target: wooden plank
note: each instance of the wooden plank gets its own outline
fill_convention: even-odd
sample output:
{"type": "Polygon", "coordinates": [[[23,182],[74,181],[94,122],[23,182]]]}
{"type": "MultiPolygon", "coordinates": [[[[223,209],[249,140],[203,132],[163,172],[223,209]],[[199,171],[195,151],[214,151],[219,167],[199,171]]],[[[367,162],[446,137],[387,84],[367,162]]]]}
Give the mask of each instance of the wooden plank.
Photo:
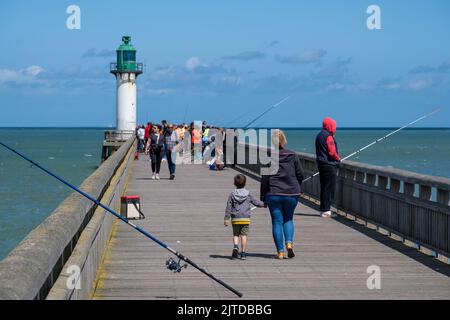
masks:
{"type": "MultiPolygon", "coordinates": [[[[136,162],[130,178],[127,194],[141,195],[142,208],[148,218],[134,222],[228,283],[244,293],[245,299],[448,299],[450,295],[450,267],[392,239],[342,217],[335,219],[321,218],[315,208],[299,203],[294,220],[296,258],[280,261],[275,258],[275,247],[272,239],[270,215],[267,209],[256,209],[253,213],[249,239],[249,258],[245,261],[231,260],[231,228],[223,227],[223,215],[228,194],[233,190],[233,177],[237,172],[231,169],[218,172],[209,170],[203,165],[178,165],[175,181],[168,180],[167,164],[163,162],[161,181],[151,180],[150,164],[145,156],[136,162]],[[381,290],[368,290],[366,283],[368,277],[367,266],[376,265],[381,268],[381,290]]],[[[165,268],[165,261],[171,254],[128,226],[116,221],[116,229],[109,245],[107,254],[100,273],[94,299],[234,299],[234,295],[190,266],[179,274],[174,274],[165,268]]],[[[249,178],[246,186],[255,196],[259,196],[259,183],[249,178]]]]}

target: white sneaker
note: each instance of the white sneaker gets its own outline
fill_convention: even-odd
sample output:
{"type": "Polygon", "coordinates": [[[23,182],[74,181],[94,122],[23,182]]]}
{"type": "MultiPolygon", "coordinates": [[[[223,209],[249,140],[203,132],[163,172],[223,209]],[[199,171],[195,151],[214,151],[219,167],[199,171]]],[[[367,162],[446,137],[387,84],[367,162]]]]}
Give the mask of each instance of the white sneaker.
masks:
{"type": "Polygon", "coordinates": [[[162,161],[163,162],[167,161],[166,158],[163,158],[162,161]]]}
{"type": "Polygon", "coordinates": [[[331,211],[326,211],[322,213],[321,216],[325,218],[329,218],[332,217],[331,211]]]}
{"type": "Polygon", "coordinates": [[[156,174],[156,180],[160,180],[159,174],[156,174]]]}
{"type": "Polygon", "coordinates": [[[155,180],[155,174],[154,172],[151,179],[154,180],[155,180]]]}

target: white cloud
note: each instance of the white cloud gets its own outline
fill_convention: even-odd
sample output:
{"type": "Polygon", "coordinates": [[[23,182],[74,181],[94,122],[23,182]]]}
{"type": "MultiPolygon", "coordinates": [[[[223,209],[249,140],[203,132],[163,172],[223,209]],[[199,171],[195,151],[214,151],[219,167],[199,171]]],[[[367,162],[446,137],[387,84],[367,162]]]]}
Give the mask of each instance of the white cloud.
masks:
{"type": "Polygon", "coordinates": [[[95,68],[83,68],[79,66],[71,66],[65,67],[60,70],[45,69],[37,65],[31,65],[22,69],[0,69],[0,88],[4,88],[13,89],[25,94],[48,94],[58,92],[62,90],[66,90],[72,94],[82,94],[89,90],[113,90],[114,86],[112,79],[108,72],[106,66],[95,68]]]}
{"type": "Polygon", "coordinates": [[[246,51],[233,55],[225,56],[221,59],[228,60],[233,60],[248,61],[253,60],[264,59],[267,55],[267,54],[261,51],[246,51]]]}
{"type": "Polygon", "coordinates": [[[139,81],[146,88],[145,93],[151,95],[170,95],[175,93],[179,94],[211,96],[237,90],[245,83],[238,72],[233,68],[226,68],[223,63],[216,63],[218,62],[209,63],[202,61],[197,57],[193,56],[187,60],[181,65],[173,65],[158,67],[153,71],[143,75],[139,81]]]}
{"type": "Polygon", "coordinates": [[[411,90],[415,91],[419,91],[425,89],[426,89],[434,85],[436,83],[431,79],[416,79],[418,80],[413,80],[408,83],[408,88],[411,90]]]}
{"type": "Polygon", "coordinates": [[[212,81],[216,84],[220,84],[235,85],[240,85],[241,81],[241,77],[239,76],[222,76],[214,81],[212,81]]]}
{"type": "Polygon", "coordinates": [[[157,96],[167,95],[174,92],[175,90],[168,88],[162,88],[160,89],[149,89],[148,92],[150,95],[157,96]]]}
{"type": "Polygon", "coordinates": [[[199,58],[194,56],[188,59],[185,64],[186,69],[190,70],[194,70],[196,68],[201,65],[201,62],[199,58]]]}
{"type": "Polygon", "coordinates": [[[386,89],[394,90],[399,89],[401,88],[401,84],[399,83],[390,83],[392,84],[387,84],[386,87],[386,89]]]}
{"type": "Polygon", "coordinates": [[[32,66],[27,67],[24,71],[25,74],[33,76],[37,76],[40,73],[44,71],[45,70],[41,67],[36,65],[32,65],[32,66]]]}
{"type": "Polygon", "coordinates": [[[290,56],[278,56],[280,55],[275,56],[275,58],[278,62],[286,64],[308,64],[312,63],[319,64],[321,63],[323,58],[327,53],[325,50],[321,49],[317,50],[313,49],[309,49],[290,56]]]}
{"type": "Polygon", "coordinates": [[[102,50],[94,48],[91,48],[85,52],[82,56],[82,58],[98,58],[109,57],[113,57],[116,55],[116,51],[107,49],[102,49],[102,50]]]}
{"type": "Polygon", "coordinates": [[[397,90],[402,88],[402,78],[400,77],[386,77],[388,78],[384,78],[378,82],[377,87],[382,89],[393,90],[397,90]]]}
{"type": "Polygon", "coordinates": [[[45,70],[41,67],[36,65],[32,65],[26,68],[18,70],[10,69],[0,69],[0,83],[6,83],[25,84],[29,84],[40,81],[36,77],[45,70]]]}
{"type": "Polygon", "coordinates": [[[0,83],[5,82],[13,82],[17,81],[20,77],[21,76],[19,72],[15,70],[4,69],[0,69],[0,83]]]}

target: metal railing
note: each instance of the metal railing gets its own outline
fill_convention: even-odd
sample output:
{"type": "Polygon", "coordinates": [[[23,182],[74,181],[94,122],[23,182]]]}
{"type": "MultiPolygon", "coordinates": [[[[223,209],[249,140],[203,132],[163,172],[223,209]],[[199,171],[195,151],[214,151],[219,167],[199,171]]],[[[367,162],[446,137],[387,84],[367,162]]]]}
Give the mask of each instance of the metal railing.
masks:
{"type": "Polygon", "coordinates": [[[108,130],[104,131],[104,141],[107,142],[122,142],[126,141],[136,133],[132,130],[108,130]]]}
{"type": "MultiPolygon", "coordinates": [[[[415,173],[403,170],[360,163],[347,160],[339,165],[335,198],[336,208],[381,227],[395,235],[442,255],[450,258],[450,179],[415,173]]],[[[235,164],[236,167],[258,176],[261,166],[259,160],[253,161],[256,156],[250,157],[249,154],[258,155],[259,150],[263,148],[262,152],[268,152],[266,148],[246,144],[244,148],[246,153],[244,163],[235,164]]],[[[307,177],[317,172],[315,155],[304,153],[297,153],[307,177]]],[[[318,176],[304,183],[301,188],[305,194],[317,200],[320,196],[320,184],[318,176]]]]}
{"type": "Polygon", "coordinates": [[[118,64],[115,62],[111,62],[110,65],[110,73],[117,74],[115,73],[124,72],[129,72],[139,74],[143,73],[143,69],[144,67],[143,63],[136,63],[132,64],[136,67],[132,68],[118,68],[118,64]]]}

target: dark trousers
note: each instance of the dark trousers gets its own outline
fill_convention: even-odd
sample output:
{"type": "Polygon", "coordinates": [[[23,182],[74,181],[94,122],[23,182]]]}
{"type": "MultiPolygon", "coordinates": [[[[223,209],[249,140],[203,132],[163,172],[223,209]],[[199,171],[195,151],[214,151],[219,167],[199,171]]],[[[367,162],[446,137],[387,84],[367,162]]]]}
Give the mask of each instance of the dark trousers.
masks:
{"type": "Polygon", "coordinates": [[[145,149],[145,144],[144,139],[138,139],[137,151],[139,152],[143,152],[145,149]]]}
{"type": "Polygon", "coordinates": [[[321,165],[317,168],[319,169],[320,183],[320,211],[329,211],[334,198],[336,183],[337,167],[330,165],[321,165]]]}
{"type": "Polygon", "coordinates": [[[162,159],[162,150],[160,149],[152,149],[154,150],[150,150],[150,156],[151,162],[152,172],[155,173],[159,174],[160,170],[161,163],[162,159]]]}
{"type": "Polygon", "coordinates": [[[167,149],[166,154],[167,161],[168,165],[168,170],[169,168],[170,175],[174,175],[175,173],[176,165],[172,158],[172,151],[167,149]]]}

